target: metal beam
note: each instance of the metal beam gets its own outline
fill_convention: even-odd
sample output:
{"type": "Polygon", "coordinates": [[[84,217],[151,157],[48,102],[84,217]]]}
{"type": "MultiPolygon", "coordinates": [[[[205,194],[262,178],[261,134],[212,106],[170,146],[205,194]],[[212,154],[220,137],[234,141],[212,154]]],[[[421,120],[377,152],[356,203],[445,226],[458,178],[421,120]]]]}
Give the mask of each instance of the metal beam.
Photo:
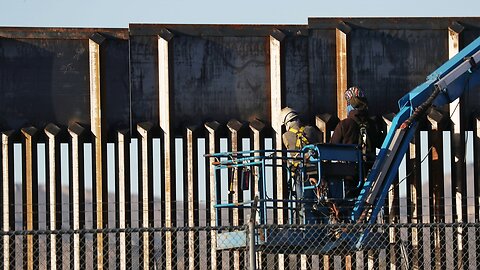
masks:
{"type": "Polygon", "coordinates": [[[474,120],[474,129],[475,135],[474,133],[475,139],[475,156],[474,158],[475,162],[476,174],[475,172],[476,178],[473,180],[475,180],[477,184],[479,180],[480,182],[480,116],[476,116],[474,120]]]}
{"type": "MultiPolygon", "coordinates": [[[[187,171],[186,175],[187,181],[186,185],[187,187],[187,206],[188,216],[187,218],[189,227],[195,227],[199,226],[199,215],[198,182],[199,175],[198,174],[198,140],[197,127],[187,127],[186,142],[186,146],[185,148],[187,160],[187,165],[186,167],[187,171]]],[[[196,267],[196,260],[198,252],[200,248],[199,239],[199,233],[195,231],[191,230],[188,233],[188,270],[194,270],[196,267]]]]}
{"type": "MultiPolygon", "coordinates": [[[[282,47],[281,41],[272,35],[270,37],[270,44],[269,48],[270,52],[270,87],[271,121],[274,134],[274,147],[277,149],[283,149],[282,134],[282,127],[281,110],[284,106],[283,102],[282,79],[281,75],[282,67],[281,51],[282,47]]],[[[283,202],[284,186],[282,181],[283,177],[283,169],[278,165],[276,170],[274,173],[277,199],[279,200],[277,213],[276,213],[279,224],[283,224],[284,220],[283,202]]],[[[283,261],[283,259],[279,259],[279,261],[283,261]]],[[[282,160],[276,162],[276,164],[282,160]]],[[[280,255],[281,258],[284,255],[280,255]]]]}
{"type": "MultiPolygon", "coordinates": [[[[159,122],[163,139],[163,155],[164,173],[165,205],[165,218],[164,223],[167,228],[174,226],[176,217],[174,212],[175,192],[174,151],[174,137],[171,130],[172,110],[171,106],[172,102],[170,92],[170,57],[169,52],[170,42],[173,36],[168,30],[164,29],[161,36],[158,37],[158,64],[159,118],[159,122]]],[[[165,259],[166,269],[169,270],[173,268],[172,261],[175,249],[172,237],[172,232],[168,231],[165,234],[165,259]]]]}
{"type": "MultiPolygon", "coordinates": [[[[103,127],[105,122],[104,111],[105,107],[102,105],[105,103],[103,91],[101,87],[101,53],[100,48],[105,39],[102,35],[96,33],[89,38],[89,60],[90,82],[90,103],[91,125],[91,131],[94,137],[94,151],[95,155],[94,162],[94,184],[95,192],[94,196],[95,200],[95,212],[94,217],[96,229],[102,229],[106,228],[108,212],[108,192],[106,172],[106,135],[103,131],[103,127]]],[[[98,269],[108,268],[108,240],[104,233],[100,232],[96,234],[97,250],[96,262],[98,269]]]]}
{"type": "MultiPolygon", "coordinates": [[[[121,229],[130,228],[131,226],[131,195],[130,164],[130,141],[129,130],[122,130],[117,132],[117,152],[115,164],[116,172],[116,227],[121,229]]],[[[117,260],[117,267],[121,270],[131,269],[132,265],[131,249],[127,248],[127,243],[131,243],[131,234],[129,233],[121,232],[118,237],[118,244],[119,244],[117,260]]]]}
{"type": "MultiPolygon", "coordinates": [[[[210,198],[206,198],[209,200],[208,207],[208,211],[210,215],[210,226],[217,226],[217,219],[221,221],[221,216],[216,214],[215,205],[219,199],[219,191],[215,188],[220,186],[220,180],[218,174],[215,173],[213,166],[208,166],[210,167],[209,176],[209,192],[210,198]]],[[[215,121],[204,124],[208,132],[208,153],[214,153],[218,152],[219,148],[218,138],[217,137],[218,133],[217,132],[220,127],[219,123],[215,121]]],[[[212,230],[210,234],[210,251],[211,270],[217,270],[217,258],[216,245],[217,247],[216,231],[212,230]]]]}
{"type": "MultiPolygon", "coordinates": [[[[148,122],[137,124],[137,130],[140,136],[139,141],[139,157],[138,161],[139,171],[139,181],[138,186],[139,190],[140,214],[139,220],[141,228],[149,228],[153,227],[153,164],[152,137],[151,135],[153,124],[148,122]]],[[[146,231],[141,233],[140,246],[140,255],[142,259],[143,269],[152,269],[154,265],[153,257],[154,253],[153,246],[153,232],[146,231]]]]}
{"type": "MultiPolygon", "coordinates": [[[[250,122],[249,126],[253,134],[253,149],[258,150],[260,150],[264,148],[263,138],[261,134],[265,127],[264,123],[258,120],[257,120],[250,122]]],[[[254,198],[259,192],[259,188],[261,188],[259,185],[259,181],[254,181],[253,185],[252,194],[252,198],[254,198]]],[[[255,171],[254,175],[261,175],[257,166],[255,166],[255,171]]],[[[259,151],[254,153],[255,157],[260,155],[259,151]]]]}
{"type": "MultiPolygon", "coordinates": [[[[71,137],[70,148],[70,195],[70,224],[74,230],[78,230],[85,225],[85,202],[84,155],[85,130],[81,125],[74,123],[68,127],[68,131],[71,137]]],[[[71,246],[73,250],[73,260],[71,260],[70,265],[72,269],[79,270],[85,265],[85,251],[85,239],[76,232],[73,236],[73,242],[71,246]]]]}
{"type": "MultiPolygon", "coordinates": [[[[465,136],[462,131],[464,126],[462,121],[464,117],[462,111],[463,109],[462,96],[449,104],[452,126],[452,170],[452,183],[454,186],[456,210],[456,216],[455,220],[458,222],[464,222],[464,205],[463,201],[465,201],[465,182],[464,184],[465,169],[463,160],[465,153],[464,148],[465,136]]],[[[460,51],[460,32],[456,32],[463,29],[456,27],[448,27],[448,53],[449,59],[453,57],[460,51]]],[[[462,230],[461,228],[457,230],[458,258],[458,265],[462,265],[463,247],[463,241],[462,230]]]]}
{"type": "MultiPolygon", "coordinates": [[[[241,151],[241,141],[242,139],[239,135],[240,129],[244,126],[241,122],[235,119],[231,119],[227,124],[227,126],[230,132],[231,150],[232,152],[241,151]]],[[[230,189],[232,193],[231,196],[231,203],[238,203],[243,196],[242,195],[243,192],[239,186],[239,175],[231,172],[232,177],[231,177],[230,181],[232,181],[230,189]]],[[[240,251],[234,251],[233,258],[233,267],[230,268],[236,270],[243,269],[244,266],[240,259],[240,251]]],[[[236,226],[240,225],[240,214],[238,208],[233,208],[232,213],[232,225],[236,226]]]]}
{"type": "MultiPolygon", "coordinates": [[[[14,160],[13,143],[12,139],[14,135],[14,131],[6,131],[1,133],[2,141],[2,149],[1,153],[2,165],[2,213],[3,219],[2,230],[7,232],[15,230],[15,212],[14,167],[14,160]]],[[[3,237],[3,260],[4,269],[15,269],[15,249],[10,247],[14,246],[15,240],[15,236],[5,235],[3,237]]]]}
{"type": "Polygon", "coordinates": [[[347,60],[348,54],[347,41],[347,37],[351,29],[348,25],[343,22],[340,22],[336,29],[336,61],[337,83],[336,93],[337,101],[337,114],[339,119],[343,119],[347,117],[346,109],[347,105],[344,96],[344,92],[348,86],[348,65],[347,60]]]}
{"type": "MultiPolygon", "coordinates": [[[[28,127],[21,130],[24,139],[22,160],[24,165],[23,168],[23,212],[24,218],[23,220],[24,228],[29,231],[38,229],[38,195],[37,150],[37,129],[34,127],[28,127]]],[[[29,234],[25,237],[26,241],[24,247],[26,257],[24,257],[24,267],[27,269],[34,269],[38,264],[38,256],[39,252],[38,247],[38,235],[29,234]]]]}
{"type": "MultiPolygon", "coordinates": [[[[51,123],[45,127],[44,131],[48,138],[47,145],[47,188],[48,196],[47,194],[48,214],[47,219],[49,222],[48,226],[50,230],[56,230],[61,229],[62,220],[61,201],[61,176],[60,143],[59,136],[61,129],[57,126],[51,123]]],[[[55,233],[50,236],[50,245],[47,249],[49,248],[50,264],[48,267],[53,270],[57,269],[58,262],[61,261],[62,255],[62,245],[61,236],[57,236],[55,233]]]]}

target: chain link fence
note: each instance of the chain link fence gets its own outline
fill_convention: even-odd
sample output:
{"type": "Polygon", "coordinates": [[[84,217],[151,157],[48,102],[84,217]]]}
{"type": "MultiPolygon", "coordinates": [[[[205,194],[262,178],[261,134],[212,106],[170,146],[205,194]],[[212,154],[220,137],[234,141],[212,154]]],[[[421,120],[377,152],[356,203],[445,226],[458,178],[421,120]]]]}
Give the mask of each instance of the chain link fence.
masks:
{"type": "Polygon", "coordinates": [[[478,269],[480,265],[480,223],[434,223],[432,224],[378,224],[372,225],[354,224],[318,225],[275,225],[255,226],[253,236],[254,242],[250,242],[251,230],[246,226],[233,227],[151,228],[88,230],[65,230],[51,231],[47,230],[2,232],[0,269],[190,269],[478,269]]]}

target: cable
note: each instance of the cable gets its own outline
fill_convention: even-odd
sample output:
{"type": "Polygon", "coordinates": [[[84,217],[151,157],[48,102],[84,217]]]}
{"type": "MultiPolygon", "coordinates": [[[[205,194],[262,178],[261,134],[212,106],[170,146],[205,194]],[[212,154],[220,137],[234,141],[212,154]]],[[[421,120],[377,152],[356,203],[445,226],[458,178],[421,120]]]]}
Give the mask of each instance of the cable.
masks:
{"type": "MultiPolygon", "coordinates": [[[[394,188],[398,186],[409,177],[412,175],[417,167],[417,163],[416,165],[415,163],[412,169],[405,177],[398,181],[398,183],[397,183],[391,187],[388,192],[392,191],[394,188]]],[[[434,146],[430,146],[427,153],[422,159],[420,162],[420,166],[423,163],[430,154],[433,147],[434,146]]]]}

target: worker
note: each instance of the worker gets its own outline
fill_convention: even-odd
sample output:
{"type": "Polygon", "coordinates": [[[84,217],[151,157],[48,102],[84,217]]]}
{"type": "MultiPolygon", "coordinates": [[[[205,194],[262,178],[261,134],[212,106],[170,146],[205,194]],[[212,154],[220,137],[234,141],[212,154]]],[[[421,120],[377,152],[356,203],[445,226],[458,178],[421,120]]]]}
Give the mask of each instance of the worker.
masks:
{"type": "Polygon", "coordinates": [[[334,131],[330,142],[336,144],[357,144],[361,147],[367,163],[367,169],[370,169],[376,156],[376,148],[380,148],[383,141],[383,134],[375,121],[370,118],[368,110],[368,103],[365,92],[360,88],[356,86],[352,86],[345,91],[345,98],[347,102],[347,118],[338,123],[334,131]]]}
{"type": "MultiPolygon", "coordinates": [[[[364,165],[363,169],[364,175],[360,176],[363,180],[371,168],[376,157],[376,148],[380,148],[383,141],[383,135],[376,122],[369,117],[367,96],[364,91],[357,86],[352,86],[346,90],[344,94],[347,104],[347,118],[340,121],[336,127],[331,138],[330,142],[336,144],[355,144],[359,146],[362,152],[364,165]]],[[[343,183],[344,187],[342,192],[346,198],[356,198],[359,194],[362,184],[353,179],[359,179],[358,175],[344,178],[343,183]]],[[[345,210],[340,210],[341,215],[345,215],[345,210]]],[[[351,207],[351,205],[338,206],[346,208],[351,207]]]]}
{"type": "Polygon", "coordinates": [[[282,124],[285,125],[286,131],[282,136],[283,143],[288,150],[301,150],[302,147],[308,144],[315,144],[321,142],[321,135],[318,129],[310,125],[304,125],[300,120],[299,116],[297,112],[291,108],[286,107],[281,110],[282,124]]]}
{"type": "MultiPolygon", "coordinates": [[[[301,150],[305,145],[312,144],[316,144],[321,142],[321,134],[318,129],[310,125],[306,125],[301,122],[298,113],[290,107],[286,107],[281,110],[282,123],[285,127],[287,131],[282,134],[282,140],[285,146],[289,150],[301,150]]],[[[303,183],[299,182],[300,171],[297,170],[300,162],[290,161],[289,168],[291,175],[289,186],[291,193],[299,200],[311,200],[311,203],[305,204],[306,223],[316,223],[316,218],[312,211],[315,198],[315,195],[311,189],[303,194],[302,188],[303,184],[315,184],[318,178],[315,165],[313,165],[306,167],[306,175],[309,180],[303,183]]],[[[299,153],[291,154],[292,157],[297,157],[299,153]]]]}

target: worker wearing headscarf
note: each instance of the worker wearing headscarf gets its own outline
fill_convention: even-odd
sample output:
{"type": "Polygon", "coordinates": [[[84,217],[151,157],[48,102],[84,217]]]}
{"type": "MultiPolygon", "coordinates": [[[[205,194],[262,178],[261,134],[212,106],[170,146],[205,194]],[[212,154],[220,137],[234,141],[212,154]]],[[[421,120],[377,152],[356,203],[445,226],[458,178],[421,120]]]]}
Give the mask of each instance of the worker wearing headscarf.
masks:
{"type": "Polygon", "coordinates": [[[374,120],[370,119],[368,109],[368,103],[365,92],[360,88],[356,86],[348,88],[345,92],[345,98],[347,102],[347,108],[348,114],[346,119],[344,119],[338,123],[331,138],[331,143],[340,144],[359,144],[360,128],[359,123],[367,123],[367,132],[371,145],[371,151],[381,147],[382,139],[382,135],[374,120]]]}

